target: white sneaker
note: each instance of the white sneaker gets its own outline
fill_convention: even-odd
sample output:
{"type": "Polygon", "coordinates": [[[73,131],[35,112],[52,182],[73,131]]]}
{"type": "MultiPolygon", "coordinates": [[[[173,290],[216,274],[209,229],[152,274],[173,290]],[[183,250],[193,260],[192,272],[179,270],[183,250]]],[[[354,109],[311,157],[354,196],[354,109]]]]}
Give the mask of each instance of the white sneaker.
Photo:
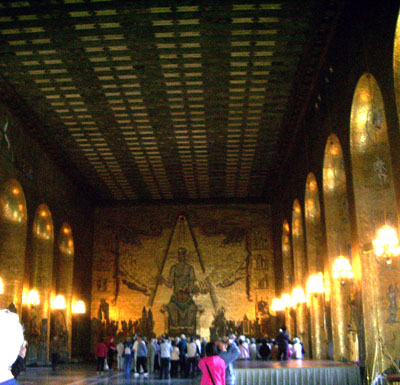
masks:
{"type": "Polygon", "coordinates": [[[134,373],[134,377],[137,378],[139,377],[139,373],[134,373]]]}

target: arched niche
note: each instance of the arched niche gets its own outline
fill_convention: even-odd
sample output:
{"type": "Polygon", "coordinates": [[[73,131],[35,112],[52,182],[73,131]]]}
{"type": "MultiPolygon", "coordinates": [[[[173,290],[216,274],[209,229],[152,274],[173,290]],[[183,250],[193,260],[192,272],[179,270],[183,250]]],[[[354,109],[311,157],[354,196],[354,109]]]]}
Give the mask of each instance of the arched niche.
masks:
{"type": "Polygon", "coordinates": [[[25,196],[21,186],[15,179],[11,179],[1,184],[0,189],[0,276],[4,284],[4,294],[0,295],[0,300],[1,308],[7,307],[13,303],[20,311],[24,276],[27,227],[27,214],[25,196]]]}
{"type": "MultiPolygon", "coordinates": [[[[283,221],[282,232],[282,266],[283,276],[282,289],[283,293],[287,293],[290,294],[292,290],[294,281],[293,268],[293,264],[292,249],[290,239],[290,228],[289,224],[286,219],[283,221]]],[[[289,335],[294,335],[296,329],[295,326],[295,318],[293,312],[289,309],[285,309],[285,315],[286,325],[288,329],[289,335]]]]}
{"type": "MultiPolygon", "coordinates": [[[[324,265],[323,267],[322,242],[321,213],[318,187],[315,175],[313,173],[309,173],[306,180],[305,197],[305,221],[308,271],[310,276],[320,274],[321,278],[323,277],[324,265]]],[[[323,293],[316,293],[310,296],[310,311],[311,337],[313,349],[313,358],[318,359],[322,359],[327,358],[327,335],[325,329],[324,316],[324,302],[323,293]]]]}
{"type": "MultiPolygon", "coordinates": [[[[299,201],[296,199],[293,204],[292,211],[292,238],[293,254],[294,276],[294,287],[305,289],[306,280],[308,275],[307,260],[306,261],[305,244],[302,211],[299,201]]],[[[307,308],[305,302],[296,306],[296,330],[297,334],[302,340],[304,347],[307,352],[310,352],[310,338],[308,316],[307,308]]]]}
{"type": "Polygon", "coordinates": [[[335,360],[349,360],[351,356],[351,350],[349,347],[349,339],[348,326],[350,322],[350,307],[348,304],[351,298],[351,283],[341,284],[340,280],[333,278],[332,271],[332,267],[335,259],[341,255],[349,259],[351,264],[351,238],[348,205],[346,178],[342,148],[338,138],[335,134],[331,134],[327,141],[324,154],[323,171],[323,189],[327,242],[328,265],[330,276],[330,285],[328,295],[326,298],[330,299],[331,316],[332,320],[333,350],[333,355],[335,360]]]}
{"type": "Polygon", "coordinates": [[[39,296],[40,303],[35,305],[30,305],[29,313],[29,326],[26,331],[28,337],[31,337],[30,347],[27,358],[29,363],[42,363],[48,360],[49,329],[52,283],[54,253],[54,230],[51,212],[46,204],[42,204],[38,206],[35,214],[32,231],[32,244],[33,266],[30,289],[36,290],[39,296]],[[40,338],[34,338],[38,330],[40,333],[40,338]]]}
{"type": "MultiPolygon", "coordinates": [[[[400,349],[400,341],[391,342],[393,333],[398,333],[399,329],[400,316],[393,301],[393,293],[397,293],[400,277],[400,262],[394,261],[392,265],[387,265],[385,261],[376,257],[370,243],[375,239],[377,231],[380,227],[386,224],[393,226],[398,231],[398,225],[397,207],[394,188],[391,159],[384,106],[381,92],[375,79],[371,74],[365,73],[359,80],[354,93],[351,114],[350,143],[354,194],[359,246],[360,253],[355,273],[358,278],[364,306],[364,324],[367,329],[366,340],[367,356],[373,355],[377,338],[380,334],[387,344],[387,348],[392,355],[400,349]]],[[[382,362],[385,368],[389,362],[382,362]]],[[[373,365],[371,360],[368,365],[373,365]]]]}
{"type": "Polygon", "coordinates": [[[399,14],[397,21],[395,34],[394,45],[393,61],[394,79],[395,93],[397,105],[397,109],[399,120],[400,118],[400,11],[399,14]]]}
{"type": "Polygon", "coordinates": [[[62,295],[65,299],[65,309],[52,309],[51,338],[57,337],[60,345],[60,354],[62,359],[66,360],[70,359],[71,345],[72,317],[71,310],[73,290],[74,247],[74,243],[72,231],[70,225],[67,223],[63,223],[59,233],[57,245],[57,265],[55,270],[56,272],[56,295],[62,295]]]}

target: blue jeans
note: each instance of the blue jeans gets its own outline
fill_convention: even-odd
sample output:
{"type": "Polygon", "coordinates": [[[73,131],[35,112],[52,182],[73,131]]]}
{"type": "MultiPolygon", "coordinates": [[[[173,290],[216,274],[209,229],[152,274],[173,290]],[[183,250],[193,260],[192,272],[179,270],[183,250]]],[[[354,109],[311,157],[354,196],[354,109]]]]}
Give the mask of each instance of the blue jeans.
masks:
{"type": "Polygon", "coordinates": [[[129,377],[130,375],[132,364],[132,355],[125,355],[124,360],[124,375],[125,377],[129,377]]]}

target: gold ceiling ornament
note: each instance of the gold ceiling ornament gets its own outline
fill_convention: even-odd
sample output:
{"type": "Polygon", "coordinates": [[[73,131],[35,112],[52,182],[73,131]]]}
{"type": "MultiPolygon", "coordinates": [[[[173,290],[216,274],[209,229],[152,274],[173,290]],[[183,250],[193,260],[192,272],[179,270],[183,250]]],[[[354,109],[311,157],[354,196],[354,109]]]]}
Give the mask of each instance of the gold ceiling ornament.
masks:
{"type": "Polygon", "coordinates": [[[388,225],[383,225],[377,232],[377,236],[373,242],[374,251],[376,256],[384,258],[387,264],[392,264],[394,258],[400,256],[400,247],[398,238],[396,230],[392,227],[388,225]]]}
{"type": "Polygon", "coordinates": [[[332,268],[332,274],[334,279],[339,279],[342,285],[343,285],[349,280],[353,279],[354,275],[352,269],[351,263],[350,263],[349,259],[343,256],[338,256],[333,263],[332,268]]]}
{"type": "Polygon", "coordinates": [[[321,294],[325,292],[323,277],[322,271],[318,273],[309,276],[306,286],[306,292],[308,296],[312,294],[316,296],[316,295],[321,294]]]}

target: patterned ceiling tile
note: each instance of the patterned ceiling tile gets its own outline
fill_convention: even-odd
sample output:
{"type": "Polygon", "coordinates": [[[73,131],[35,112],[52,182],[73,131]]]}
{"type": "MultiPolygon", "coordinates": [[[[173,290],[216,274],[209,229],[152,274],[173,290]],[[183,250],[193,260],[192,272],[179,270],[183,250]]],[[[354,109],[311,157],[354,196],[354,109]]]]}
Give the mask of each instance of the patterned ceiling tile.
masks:
{"type": "MultiPolygon", "coordinates": [[[[28,125],[31,131],[64,168],[75,169],[74,176],[94,190],[100,200],[169,200],[221,198],[261,198],[276,165],[274,161],[284,120],[290,115],[295,120],[297,111],[291,112],[289,102],[297,74],[304,64],[303,54],[310,32],[315,29],[315,23],[329,22],[329,18],[318,1],[313,0],[298,8],[295,1],[251,2],[236,0],[223,2],[205,1],[162,2],[154,0],[139,3],[114,0],[66,0],[62,3],[9,0],[0,7],[0,65],[3,70],[3,80],[15,93],[15,110],[22,108],[18,100],[37,117],[36,126],[28,125]]],[[[315,58],[321,53],[316,49],[315,58]]]]}

